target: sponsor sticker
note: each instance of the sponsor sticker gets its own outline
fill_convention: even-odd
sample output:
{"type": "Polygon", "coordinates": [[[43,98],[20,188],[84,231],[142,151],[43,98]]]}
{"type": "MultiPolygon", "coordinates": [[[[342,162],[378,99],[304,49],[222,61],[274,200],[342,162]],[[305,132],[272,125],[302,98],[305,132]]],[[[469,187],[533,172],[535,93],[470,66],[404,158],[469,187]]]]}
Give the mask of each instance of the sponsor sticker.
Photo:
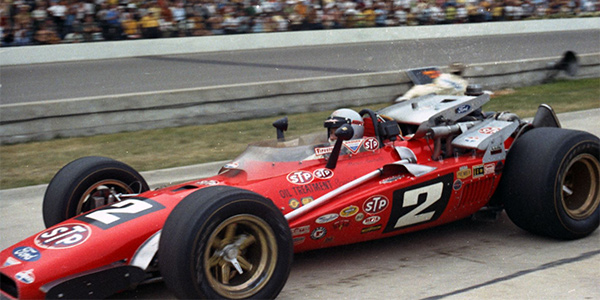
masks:
{"type": "Polygon", "coordinates": [[[332,170],[325,168],[321,168],[314,171],[313,172],[314,177],[319,179],[323,179],[324,180],[329,179],[333,177],[334,173],[332,170]]]}
{"type": "Polygon", "coordinates": [[[378,149],[379,147],[379,142],[377,139],[370,137],[365,139],[363,146],[366,150],[370,151],[374,151],[378,149]]]}
{"type": "Polygon", "coordinates": [[[363,220],[363,225],[372,225],[380,221],[382,217],[374,215],[376,216],[371,216],[363,220]]]}
{"type": "Polygon", "coordinates": [[[345,218],[353,216],[358,213],[359,209],[357,206],[352,205],[343,209],[342,210],[339,215],[345,218]]]}
{"type": "Polygon", "coordinates": [[[355,218],[356,223],[357,222],[361,222],[364,218],[364,214],[361,212],[362,213],[358,213],[355,218]]]}
{"type": "Polygon", "coordinates": [[[313,181],[314,180],[314,176],[311,172],[303,171],[295,171],[288,174],[287,177],[288,182],[293,183],[291,184],[302,185],[307,184],[313,181]]]}
{"type": "Polygon", "coordinates": [[[91,230],[87,225],[79,224],[65,224],[60,226],[48,229],[35,237],[34,242],[38,247],[49,249],[64,249],[74,247],[84,243],[91,235],[91,230]]]}
{"type": "Polygon", "coordinates": [[[470,177],[471,175],[471,169],[467,166],[461,166],[457,172],[457,178],[460,179],[465,179],[470,177]]]}
{"type": "Polygon", "coordinates": [[[220,184],[220,182],[215,180],[203,180],[195,183],[198,185],[201,185],[212,186],[220,184]]]}
{"type": "Polygon", "coordinates": [[[292,198],[289,202],[289,206],[290,208],[295,210],[296,209],[300,206],[300,202],[296,199],[292,198]]]}
{"type": "Polygon", "coordinates": [[[485,127],[478,130],[478,132],[482,134],[492,134],[497,132],[501,130],[500,129],[499,127],[485,127]]]}
{"type": "Polygon", "coordinates": [[[346,219],[342,219],[333,223],[333,228],[335,229],[342,230],[344,228],[349,226],[350,222],[350,220],[346,219]]]}
{"type": "Polygon", "coordinates": [[[26,284],[30,284],[34,282],[35,280],[35,276],[33,273],[33,269],[29,269],[31,270],[22,271],[16,274],[15,277],[18,280],[26,284]]]}
{"type": "Polygon", "coordinates": [[[495,163],[491,163],[489,164],[485,164],[484,167],[484,174],[487,175],[494,174],[495,172],[495,163]]]}
{"type": "Polygon", "coordinates": [[[335,213],[331,213],[331,214],[324,215],[318,218],[317,218],[315,222],[318,224],[322,224],[331,222],[335,220],[339,217],[339,215],[335,213]]]}
{"type": "Polygon", "coordinates": [[[475,165],[477,166],[473,166],[473,178],[476,178],[484,176],[485,172],[484,165],[475,165]]]}
{"type": "Polygon", "coordinates": [[[382,228],[382,225],[377,225],[375,226],[363,228],[361,231],[361,234],[372,232],[379,230],[382,228]]]}
{"type": "Polygon", "coordinates": [[[32,247],[26,246],[21,246],[23,247],[18,247],[13,250],[12,254],[18,259],[22,261],[30,262],[39,260],[41,258],[41,254],[40,251],[32,247]]]}
{"type": "Polygon", "coordinates": [[[314,229],[311,234],[311,238],[314,240],[316,240],[320,239],[325,236],[327,232],[326,228],[322,227],[318,227],[314,229]]]}
{"type": "Polygon", "coordinates": [[[457,191],[461,189],[463,184],[462,180],[458,179],[456,179],[453,184],[453,190],[457,191]]]}
{"type": "Polygon", "coordinates": [[[345,141],[343,144],[350,152],[354,154],[358,153],[362,144],[364,140],[360,139],[361,140],[353,140],[345,141]]]}
{"type": "Polygon", "coordinates": [[[470,143],[475,143],[479,141],[479,138],[475,136],[469,136],[471,137],[466,137],[464,140],[465,142],[470,143]]]}
{"type": "Polygon", "coordinates": [[[381,184],[387,184],[392,183],[401,179],[405,177],[404,175],[398,175],[394,176],[384,179],[379,182],[381,184]]]}
{"type": "Polygon", "coordinates": [[[12,257],[8,257],[7,259],[2,266],[3,267],[7,267],[20,264],[22,263],[18,260],[12,257]]]}
{"type": "Polygon", "coordinates": [[[230,169],[234,169],[239,167],[239,162],[231,162],[226,164],[225,163],[224,168],[230,169]]]}
{"type": "Polygon", "coordinates": [[[327,147],[317,147],[314,149],[316,157],[317,156],[321,156],[332,153],[334,147],[333,146],[329,146],[327,147]]]}
{"type": "Polygon", "coordinates": [[[303,197],[301,200],[302,204],[305,205],[306,205],[312,202],[313,201],[313,197],[303,197]]]}
{"type": "Polygon", "coordinates": [[[468,112],[471,108],[471,106],[467,104],[466,105],[458,106],[460,107],[456,108],[455,112],[458,114],[462,114],[468,112]]]}
{"type": "Polygon", "coordinates": [[[302,235],[304,234],[308,234],[310,231],[310,227],[311,226],[307,225],[305,226],[294,228],[291,229],[292,236],[302,235]]]}
{"type": "Polygon", "coordinates": [[[303,237],[294,237],[293,240],[293,245],[298,245],[304,243],[305,239],[305,237],[301,236],[303,237]]]}
{"type": "Polygon", "coordinates": [[[367,213],[368,214],[377,214],[385,210],[390,202],[385,196],[379,195],[375,195],[377,196],[372,196],[366,200],[363,204],[363,211],[367,213]]]}

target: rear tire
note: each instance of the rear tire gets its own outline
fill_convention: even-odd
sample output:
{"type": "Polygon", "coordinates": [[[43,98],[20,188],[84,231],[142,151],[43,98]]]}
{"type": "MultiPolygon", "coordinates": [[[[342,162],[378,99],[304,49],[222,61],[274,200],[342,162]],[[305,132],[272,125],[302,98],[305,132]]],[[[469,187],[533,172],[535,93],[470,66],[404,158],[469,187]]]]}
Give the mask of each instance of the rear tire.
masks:
{"type": "Polygon", "coordinates": [[[249,298],[264,299],[272,299],[278,295],[288,278],[293,257],[293,246],[289,226],[281,212],[267,199],[253,192],[226,186],[215,186],[200,190],[189,195],[181,201],[169,215],[162,230],[158,254],[160,271],[167,286],[178,298],[185,299],[207,298],[212,299],[245,299],[249,298]]]}
{"type": "Polygon", "coordinates": [[[65,220],[109,203],[109,198],[112,189],[115,193],[130,194],[142,193],[149,190],[148,184],[138,172],[126,164],[109,158],[92,156],[80,158],[71,162],[58,171],[47,187],[43,202],[43,219],[47,228],[65,220]]]}
{"type": "Polygon", "coordinates": [[[600,162],[600,140],[595,136],[586,132],[553,128],[536,128],[526,133],[514,143],[508,154],[498,192],[503,201],[508,216],[519,227],[536,234],[562,239],[575,239],[585,237],[598,228],[600,221],[600,162]]]}

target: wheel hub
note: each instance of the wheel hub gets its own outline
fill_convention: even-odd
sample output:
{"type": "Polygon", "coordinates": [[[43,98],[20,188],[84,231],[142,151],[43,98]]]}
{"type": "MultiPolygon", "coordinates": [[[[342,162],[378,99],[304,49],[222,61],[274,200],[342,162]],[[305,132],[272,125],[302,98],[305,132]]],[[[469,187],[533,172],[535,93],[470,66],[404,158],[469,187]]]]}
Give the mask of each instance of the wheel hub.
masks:
{"type": "Polygon", "coordinates": [[[578,220],[585,219],[594,213],[600,203],[600,196],[598,187],[600,180],[600,173],[599,175],[600,166],[596,158],[589,154],[583,154],[574,158],[567,167],[564,178],[562,180],[562,204],[567,214],[571,217],[578,220]]]}
{"type": "Polygon", "coordinates": [[[251,215],[238,215],[223,221],[213,232],[207,242],[203,265],[204,272],[212,287],[223,297],[237,299],[250,297],[262,288],[273,274],[275,261],[277,256],[276,251],[277,247],[273,231],[269,227],[263,220],[251,215]]]}

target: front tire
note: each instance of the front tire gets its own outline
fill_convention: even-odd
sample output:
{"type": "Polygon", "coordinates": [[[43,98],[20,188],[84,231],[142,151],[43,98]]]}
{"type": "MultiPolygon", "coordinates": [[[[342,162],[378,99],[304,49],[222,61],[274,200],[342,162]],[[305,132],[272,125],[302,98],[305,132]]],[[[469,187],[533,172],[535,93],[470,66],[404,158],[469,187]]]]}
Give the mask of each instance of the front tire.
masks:
{"type": "Polygon", "coordinates": [[[247,299],[247,298],[268,299],[275,298],[283,287],[289,275],[293,256],[293,246],[289,227],[281,212],[267,199],[253,192],[226,186],[215,186],[206,188],[190,194],[179,203],[168,217],[162,230],[159,246],[159,267],[164,280],[171,291],[180,299],[210,298],[247,299]]]}
{"type": "Polygon", "coordinates": [[[44,195],[43,206],[43,217],[46,228],[50,227],[65,220],[96,208],[111,203],[111,193],[124,194],[135,194],[144,192],[149,190],[148,184],[138,172],[126,164],[109,158],[91,156],[80,158],[71,162],[58,171],[49,184],[44,195]]]}
{"type": "Polygon", "coordinates": [[[526,133],[516,141],[509,152],[498,191],[501,195],[508,216],[518,226],[533,233],[561,239],[575,239],[585,237],[597,229],[600,223],[600,162],[600,140],[595,136],[586,132],[553,128],[536,128],[526,133]]]}

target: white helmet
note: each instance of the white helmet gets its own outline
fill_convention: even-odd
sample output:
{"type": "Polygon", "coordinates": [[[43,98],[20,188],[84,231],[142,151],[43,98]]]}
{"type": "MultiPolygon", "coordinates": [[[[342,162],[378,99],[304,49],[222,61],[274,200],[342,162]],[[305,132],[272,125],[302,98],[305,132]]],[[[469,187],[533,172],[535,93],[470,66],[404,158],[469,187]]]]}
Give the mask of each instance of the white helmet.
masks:
{"type": "Polygon", "coordinates": [[[353,110],[344,108],[334,111],[326,121],[325,120],[324,126],[328,131],[328,138],[329,136],[329,130],[332,128],[338,128],[345,124],[350,124],[354,131],[353,139],[359,139],[363,137],[364,131],[364,124],[363,119],[358,113],[353,110]]]}

